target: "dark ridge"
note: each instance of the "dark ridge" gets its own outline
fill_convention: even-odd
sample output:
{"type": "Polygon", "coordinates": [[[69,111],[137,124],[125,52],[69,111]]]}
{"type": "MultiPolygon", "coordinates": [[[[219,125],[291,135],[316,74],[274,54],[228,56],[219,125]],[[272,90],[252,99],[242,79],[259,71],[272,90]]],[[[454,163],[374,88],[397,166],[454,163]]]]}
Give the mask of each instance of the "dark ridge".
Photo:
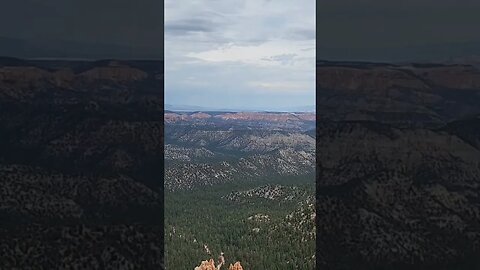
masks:
{"type": "Polygon", "coordinates": [[[480,150],[480,115],[475,116],[471,116],[464,119],[451,122],[446,125],[446,126],[439,129],[440,131],[444,131],[450,134],[455,135],[464,141],[468,143],[474,147],[480,150]]]}
{"type": "Polygon", "coordinates": [[[322,120],[317,123],[317,136],[323,136],[327,135],[331,136],[335,135],[332,132],[342,131],[343,132],[347,130],[353,130],[357,127],[354,126],[360,126],[366,129],[376,133],[380,135],[383,135],[391,139],[395,137],[393,130],[394,128],[391,124],[374,121],[366,120],[352,120],[340,121],[326,120],[322,120]]]}
{"type": "Polygon", "coordinates": [[[316,60],[316,67],[347,67],[363,69],[378,67],[391,67],[393,68],[405,66],[410,66],[416,68],[426,68],[447,67],[462,66],[469,67],[473,66],[468,64],[454,63],[428,63],[416,62],[396,63],[378,62],[356,61],[338,61],[320,60],[316,60]]]}
{"type": "Polygon", "coordinates": [[[4,57],[0,56],[0,66],[29,66],[29,63],[26,61],[18,58],[12,57],[4,57]]]}
{"type": "Polygon", "coordinates": [[[110,66],[113,61],[120,65],[132,67],[151,71],[155,73],[162,73],[164,69],[164,60],[139,60],[135,59],[129,60],[118,60],[108,59],[93,61],[86,59],[23,59],[12,57],[4,57],[0,56],[0,67],[8,66],[19,67],[38,67],[50,71],[54,71],[59,69],[68,68],[72,70],[76,73],[80,73],[96,67],[105,67],[110,66]]]}
{"type": "Polygon", "coordinates": [[[317,60],[316,62],[316,66],[319,67],[347,67],[358,68],[362,69],[376,67],[395,67],[399,66],[399,65],[388,63],[375,62],[353,61],[335,61],[321,60],[317,60]]]}
{"type": "Polygon", "coordinates": [[[411,63],[410,65],[415,68],[432,68],[445,67],[462,66],[470,66],[472,65],[464,64],[451,64],[433,63],[411,63]]]}

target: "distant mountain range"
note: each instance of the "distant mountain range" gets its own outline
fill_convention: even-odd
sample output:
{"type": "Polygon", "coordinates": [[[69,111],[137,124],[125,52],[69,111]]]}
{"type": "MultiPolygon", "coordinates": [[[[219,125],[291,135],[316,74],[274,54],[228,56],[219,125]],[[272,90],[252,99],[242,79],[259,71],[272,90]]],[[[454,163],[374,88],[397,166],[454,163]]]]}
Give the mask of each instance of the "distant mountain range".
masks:
{"type": "Polygon", "coordinates": [[[97,43],[89,43],[65,40],[29,40],[13,38],[0,37],[0,54],[14,57],[25,58],[66,58],[70,59],[74,58],[81,59],[103,59],[107,58],[118,59],[162,59],[164,54],[160,51],[157,53],[150,53],[157,51],[152,48],[134,48],[127,46],[115,44],[97,43]]]}
{"type": "Polygon", "coordinates": [[[321,44],[317,44],[316,55],[317,59],[326,59],[338,61],[357,61],[404,62],[420,61],[423,62],[447,62],[454,59],[478,57],[480,54],[480,42],[476,41],[468,42],[440,43],[432,44],[428,44],[417,46],[379,47],[378,48],[332,47],[325,47],[321,44]]]}
{"type": "Polygon", "coordinates": [[[193,112],[197,111],[208,112],[263,112],[315,112],[315,105],[303,106],[282,107],[260,108],[219,108],[202,106],[188,105],[179,105],[165,104],[165,110],[170,111],[178,111],[193,112]]]}

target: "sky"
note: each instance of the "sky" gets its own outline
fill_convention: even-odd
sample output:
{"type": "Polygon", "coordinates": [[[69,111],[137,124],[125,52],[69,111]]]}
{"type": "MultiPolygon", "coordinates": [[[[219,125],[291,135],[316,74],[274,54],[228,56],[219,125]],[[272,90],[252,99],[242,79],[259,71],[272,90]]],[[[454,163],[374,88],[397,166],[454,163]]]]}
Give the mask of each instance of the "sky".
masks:
{"type": "Polygon", "coordinates": [[[187,1],[165,0],[165,103],[173,105],[191,105],[217,109],[262,110],[286,110],[309,106],[313,109],[315,102],[315,0],[195,0],[187,1]]]}
{"type": "MultiPolygon", "coordinates": [[[[480,54],[480,35],[478,29],[480,22],[480,1],[476,0],[321,0],[316,2],[317,59],[334,60],[401,61],[436,61],[451,57],[468,57],[480,54]]],[[[2,0],[0,11],[0,56],[32,57],[135,58],[163,58],[164,0],[2,0]]],[[[194,40],[201,49],[207,46],[207,39],[218,38],[217,43],[226,44],[231,40],[247,42],[261,41],[281,32],[292,39],[296,37],[300,40],[312,35],[311,28],[305,26],[305,21],[312,25],[313,17],[306,13],[314,10],[314,0],[306,1],[259,0],[250,2],[242,0],[205,0],[203,4],[196,0],[182,0],[178,1],[166,0],[168,21],[173,24],[166,35],[170,40],[174,35],[177,40],[194,40]],[[248,29],[241,29],[240,17],[244,19],[248,29]],[[280,25],[272,31],[267,25],[280,25]],[[198,29],[184,29],[193,25],[198,29]],[[229,31],[221,35],[222,28],[229,31]],[[262,21],[261,28],[256,22],[262,21]],[[196,17],[182,17],[191,15],[196,17]]],[[[287,59],[290,53],[285,53],[287,59]]]]}
{"type": "Polygon", "coordinates": [[[159,0],[16,0],[2,0],[0,11],[0,55],[33,58],[49,57],[86,58],[100,59],[109,58],[140,58],[163,59],[163,1],[159,0]]]}
{"type": "Polygon", "coordinates": [[[328,1],[317,1],[317,58],[328,60],[355,60],[378,61],[441,61],[450,58],[480,56],[480,32],[478,28],[480,24],[480,1],[476,0],[336,0],[328,1]]]}

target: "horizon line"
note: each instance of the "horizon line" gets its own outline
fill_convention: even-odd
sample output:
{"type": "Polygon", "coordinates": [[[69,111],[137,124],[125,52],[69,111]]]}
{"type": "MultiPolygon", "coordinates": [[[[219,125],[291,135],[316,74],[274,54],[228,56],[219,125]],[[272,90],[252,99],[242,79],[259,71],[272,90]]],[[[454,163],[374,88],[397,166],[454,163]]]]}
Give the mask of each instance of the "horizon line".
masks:
{"type": "Polygon", "coordinates": [[[298,111],[294,110],[290,111],[280,110],[226,110],[228,109],[222,110],[177,110],[165,109],[164,112],[172,112],[177,113],[175,112],[194,113],[240,113],[244,112],[261,113],[316,113],[316,110],[312,111],[298,111]]]}

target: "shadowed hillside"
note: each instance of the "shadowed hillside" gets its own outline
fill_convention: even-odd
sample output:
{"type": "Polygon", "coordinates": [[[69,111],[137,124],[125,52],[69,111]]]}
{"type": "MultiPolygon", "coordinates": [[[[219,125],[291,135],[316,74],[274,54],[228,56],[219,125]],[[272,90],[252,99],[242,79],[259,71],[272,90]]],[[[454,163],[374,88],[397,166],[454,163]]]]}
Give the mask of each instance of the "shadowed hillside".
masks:
{"type": "Polygon", "coordinates": [[[480,240],[480,202],[479,198],[480,176],[479,119],[480,73],[476,67],[465,65],[434,65],[420,64],[399,66],[395,65],[367,63],[345,63],[319,62],[317,66],[317,109],[319,120],[317,126],[317,259],[319,269],[424,269],[475,269],[480,265],[474,254],[478,253],[480,240]]]}
{"type": "Polygon", "coordinates": [[[93,62],[69,61],[30,61],[8,58],[0,58],[0,153],[0,214],[2,222],[0,226],[1,244],[0,269],[25,269],[33,266],[37,269],[56,269],[60,267],[78,267],[82,269],[128,269],[132,268],[155,269],[162,268],[163,248],[163,138],[163,63],[152,61],[117,61],[109,60],[93,62]]]}

